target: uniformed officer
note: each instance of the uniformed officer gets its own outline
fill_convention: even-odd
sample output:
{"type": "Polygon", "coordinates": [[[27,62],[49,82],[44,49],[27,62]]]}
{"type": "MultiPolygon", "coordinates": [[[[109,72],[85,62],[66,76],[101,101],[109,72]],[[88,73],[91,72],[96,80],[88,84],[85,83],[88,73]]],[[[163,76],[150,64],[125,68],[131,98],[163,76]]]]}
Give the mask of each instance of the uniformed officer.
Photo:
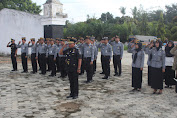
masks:
{"type": "MultiPolygon", "coordinates": [[[[46,73],[46,58],[48,55],[47,49],[49,48],[47,46],[44,42],[44,38],[40,38],[40,43],[37,48],[37,54],[39,57],[39,59],[41,67],[41,73],[39,73],[45,75],[46,73]]],[[[38,58],[37,56],[36,59],[38,58]]]]}
{"type": "MultiPolygon", "coordinates": [[[[60,78],[65,78],[67,76],[67,72],[66,61],[66,55],[59,55],[60,59],[60,65],[61,69],[60,70],[61,76],[58,78],[62,77],[60,78]]],[[[60,41],[61,45],[59,50],[61,50],[61,49],[65,44],[68,45],[65,43],[65,39],[61,39],[61,43],[60,41]]],[[[64,51],[69,47],[65,47],[63,51],[64,51]]]]}
{"type": "MultiPolygon", "coordinates": [[[[38,52],[38,49],[36,53],[39,55],[36,56],[36,60],[38,60],[39,70],[41,70],[41,69],[40,56],[38,52]]],[[[40,38],[39,40],[38,38],[37,45],[37,46],[41,43],[41,39],[42,39],[44,38],[40,38]]]]}
{"type": "MultiPolygon", "coordinates": [[[[50,60],[48,56],[46,59],[47,68],[46,66],[47,70],[47,71],[51,71],[51,66],[49,60],[50,60]]],[[[49,51],[48,50],[50,47],[51,46],[50,41],[51,39],[50,38],[46,38],[47,51],[48,53],[49,51]]],[[[48,54],[47,53],[47,55],[48,55],[48,54]]]]}
{"type": "Polygon", "coordinates": [[[123,55],[124,47],[122,43],[121,44],[119,36],[114,37],[116,38],[112,38],[112,40],[110,42],[111,46],[112,44],[113,52],[113,61],[115,73],[114,76],[121,76],[122,70],[121,62],[123,55]],[[118,66],[119,72],[118,74],[117,68],[118,66]]]}
{"type": "Polygon", "coordinates": [[[132,53],[132,52],[135,48],[135,44],[137,41],[137,39],[133,37],[134,38],[130,38],[129,42],[130,41],[128,44],[128,52],[131,53],[132,53]]]}
{"type": "Polygon", "coordinates": [[[23,71],[22,73],[27,73],[28,71],[27,59],[28,57],[28,44],[26,44],[26,39],[24,36],[22,39],[22,45],[20,40],[19,43],[17,46],[17,48],[21,48],[21,57],[22,61],[23,71]],[[20,46],[20,44],[21,44],[21,45],[20,46]]]}
{"type": "Polygon", "coordinates": [[[78,98],[78,91],[79,87],[78,82],[78,75],[81,71],[81,63],[82,59],[81,54],[78,48],[75,47],[75,44],[76,40],[72,39],[71,38],[68,42],[69,46],[69,49],[68,49],[64,51],[63,51],[65,47],[66,49],[67,45],[64,45],[60,51],[60,55],[67,55],[67,65],[68,75],[70,83],[70,89],[71,93],[70,94],[67,98],[71,98],[76,99],[78,98]]]}
{"type": "Polygon", "coordinates": [[[135,48],[132,53],[132,60],[133,58],[132,65],[132,87],[135,89],[131,90],[134,92],[135,91],[141,91],[142,85],[142,75],[144,64],[144,51],[142,49],[142,43],[138,42],[135,44],[135,48]]]}
{"type": "Polygon", "coordinates": [[[110,73],[110,63],[112,56],[112,48],[110,44],[108,42],[108,37],[104,37],[101,42],[98,46],[98,48],[101,48],[102,59],[103,67],[103,71],[105,75],[102,79],[109,79],[110,73]]]}
{"type": "Polygon", "coordinates": [[[91,39],[88,35],[85,39],[85,43],[83,45],[83,53],[84,59],[85,69],[87,73],[87,79],[86,83],[89,83],[93,81],[92,79],[93,75],[93,68],[94,54],[94,48],[92,44],[91,43],[91,39]]]}
{"type": "Polygon", "coordinates": [[[56,38],[56,57],[57,55],[56,60],[56,66],[57,68],[56,72],[60,72],[61,68],[60,67],[60,60],[59,53],[61,45],[61,43],[60,45],[61,41],[60,38],[56,38]]]}
{"type": "Polygon", "coordinates": [[[81,69],[81,73],[78,75],[80,75],[84,74],[85,69],[84,68],[84,58],[83,54],[84,52],[83,48],[84,42],[84,38],[82,37],[80,37],[78,42],[76,42],[80,44],[77,44],[77,46],[80,50],[82,57],[82,62],[81,69]]]}
{"type": "Polygon", "coordinates": [[[55,66],[56,56],[57,56],[55,50],[56,52],[56,45],[54,43],[54,39],[50,39],[50,48],[49,46],[48,50],[47,54],[48,52],[49,64],[50,66],[52,71],[50,75],[48,76],[54,77],[52,76],[56,76],[56,64],[55,66]]]}
{"type": "Polygon", "coordinates": [[[152,54],[151,63],[151,72],[152,70],[151,77],[151,86],[154,90],[153,94],[154,92],[154,95],[157,91],[159,88],[159,90],[158,94],[162,94],[163,86],[163,74],[165,71],[165,51],[162,50],[162,42],[159,40],[157,40],[155,44],[155,48],[151,48],[153,49],[149,52],[151,56],[152,54]]]}
{"type": "Polygon", "coordinates": [[[95,37],[91,37],[91,44],[93,45],[94,51],[94,55],[93,68],[93,76],[95,74],[96,70],[96,62],[98,53],[98,49],[95,42],[95,37]]]}
{"type": "Polygon", "coordinates": [[[11,42],[10,42],[7,44],[7,47],[11,47],[11,60],[12,60],[13,70],[12,71],[17,71],[17,61],[16,61],[16,56],[17,56],[17,45],[15,44],[15,40],[14,39],[11,39],[11,42]],[[10,43],[11,43],[11,44],[10,43]]]}
{"type": "Polygon", "coordinates": [[[34,74],[37,73],[37,59],[36,61],[37,53],[37,43],[35,43],[35,38],[31,38],[31,43],[29,40],[28,47],[31,47],[31,59],[32,67],[33,71],[30,73],[34,74]],[[31,45],[29,44],[32,43],[31,45]]]}

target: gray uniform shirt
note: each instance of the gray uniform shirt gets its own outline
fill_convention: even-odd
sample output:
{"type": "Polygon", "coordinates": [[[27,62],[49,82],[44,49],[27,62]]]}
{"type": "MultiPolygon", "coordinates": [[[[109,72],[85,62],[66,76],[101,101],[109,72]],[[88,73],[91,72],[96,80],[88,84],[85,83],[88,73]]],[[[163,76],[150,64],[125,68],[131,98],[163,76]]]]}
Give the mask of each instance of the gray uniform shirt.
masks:
{"type": "Polygon", "coordinates": [[[81,53],[82,56],[84,54],[84,50],[83,47],[84,43],[79,43],[81,44],[77,44],[77,49],[78,47],[81,53]]]}
{"type": "Polygon", "coordinates": [[[134,64],[133,62],[134,58],[137,51],[135,50],[133,50],[132,55],[132,67],[139,68],[143,68],[144,66],[144,57],[145,55],[143,50],[139,51],[137,54],[137,58],[134,64]]]}
{"type": "Polygon", "coordinates": [[[116,42],[114,41],[109,43],[112,45],[113,51],[113,55],[120,55],[121,59],[123,56],[124,47],[123,44],[120,42],[116,42]]]}
{"type": "Polygon", "coordinates": [[[27,46],[30,47],[31,47],[31,54],[36,54],[37,52],[37,44],[32,45],[34,44],[30,45],[27,46]]]}
{"type": "Polygon", "coordinates": [[[96,44],[93,45],[94,49],[94,60],[98,59],[97,58],[98,53],[98,49],[96,45],[96,44]]]}
{"type": "Polygon", "coordinates": [[[112,57],[112,48],[110,44],[109,43],[105,44],[100,43],[99,45],[98,43],[98,48],[101,48],[101,55],[106,56],[110,56],[110,60],[112,57]]]}
{"type": "Polygon", "coordinates": [[[94,61],[94,48],[92,44],[86,44],[86,42],[83,46],[83,51],[84,49],[83,55],[84,53],[84,58],[86,58],[91,57],[91,61],[94,61]]]}
{"type": "Polygon", "coordinates": [[[54,43],[53,45],[50,45],[49,49],[48,47],[48,53],[49,55],[53,55],[55,60],[57,55],[56,52],[56,47],[57,47],[54,43]]]}
{"type": "Polygon", "coordinates": [[[37,57],[38,55],[39,54],[46,54],[48,57],[48,55],[47,51],[48,47],[45,43],[41,44],[38,44],[37,51],[37,57]]]}
{"type": "Polygon", "coordinates": [[[154,48],[152,49],[151,49],[149,53],[152,54],[151,67],[157,68],[161,68],[165,69],[165,51],[161,50],[163,49],[161,47],[158,51],[156,50],[158,49],[154,48]]]}
{"type": "Polygon", "coordinates": [[[22,42],[21,46],[19,43],[17,46],[17,48],[21,48],[21,54],[26,53],[26,57],[28,54],[28,44],[25,43],[24,45],[22,42]]]}
{"type": "Polygon", "coordinates": [[[145,48],[145,53],[148,54],[148,58],[147,65],[150,66],[151,66],[150,53],[152,49],[151,49],[148,47],[145,48]]]}

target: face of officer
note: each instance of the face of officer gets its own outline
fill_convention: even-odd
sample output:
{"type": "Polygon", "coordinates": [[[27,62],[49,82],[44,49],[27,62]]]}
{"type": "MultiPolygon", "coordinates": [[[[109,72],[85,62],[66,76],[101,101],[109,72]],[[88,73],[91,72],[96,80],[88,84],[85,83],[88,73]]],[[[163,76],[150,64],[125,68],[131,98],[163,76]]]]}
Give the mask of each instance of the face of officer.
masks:
{"type": "Polygon", "coordinates": [[[34,46],[35,42],[35,41],[33,40],[31,41],[34,46]]]}
{"type": "Polygon", "coordinates": [[[50,42],[51,41],[47,40],[47,44],[50,44],[50,42]]]}
{"type": "Polygon", "coordinates": [[[91,44],[94,44],[94,41],[91,41],[91,44]]]}
{"type": "Polygon", "coordinates": [[[108,42],[108,40],[104,40],[104,43],[107,44],[108,42]]]}
{"type": "Polygon", "coordinates": [[[159,42],[156,42],[155,45],[158,49],[159,46],[159,42]]]}
{"type": "Polygon", "coordinates": [[[61,45],[64,45],[66,43],[63,41],[61,41],[61,45]]]}
{"type": "Polygon", "coordinates": [[[168,47],[172,47],[173,43],[172,45],[172,42],[169,42],[168,45],[168,47]]]}
{"type": "Polygon", "coordinates": [[[90,44],[90,39],[86,39],[85,42],[85,43],[90,44]]]}
{"type": "Polygon", "coordinates": [[[118,42],[120,41],[120,38],[116,37],[118,38],[115,38],[115,41],[118,42]]]}
{"type": "Polygon", "coordinates": [[[40,40],[40,43],[43,44],[44,42],[44,40],[40,40]]]}
{"type": "Polygon", "coordinates": [[[54,41],[50,41],[50,44],[53,45],[54,43],[54,41]]]}
{"type": "Polygon", "coordinates": [[[25,39],[22,39],[22,40],[23,45],[26,41],[25,39]]]}
{"type": "Polygon", "coordinates": [[[74,48],[75,44],[76,43],[71,43],[70,45],[69,43],[69,48],[74,48]]]}
{"type": "Polygon", "coordinates": [[[10,42],[13,44],[16,42],[14,40],[10,42]]]}
{"type": "Polygon", "coordinates": [[[137,45],[136,43],[135,48],[138,49],[139,47],[138,43],[137,45]]]}
{"type": "Polygon", "coordinates": [[[60,41],[56,40],[56,43],[59,44],[59,42],[60,41]]]}

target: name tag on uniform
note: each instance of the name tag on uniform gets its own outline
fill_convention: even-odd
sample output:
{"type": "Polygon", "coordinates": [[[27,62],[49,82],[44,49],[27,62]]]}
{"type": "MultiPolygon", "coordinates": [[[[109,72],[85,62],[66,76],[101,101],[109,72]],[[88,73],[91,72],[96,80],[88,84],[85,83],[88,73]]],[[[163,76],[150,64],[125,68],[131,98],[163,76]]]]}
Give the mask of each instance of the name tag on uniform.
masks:
{"type": "Polygon", "coordinates": [[[106,50],[105,52],[107,53],[109,51],[106,50]]]}
{"type": "Polygon", "coordinates": [[[86,52],[89,53],[89,51],[86,52]]]}

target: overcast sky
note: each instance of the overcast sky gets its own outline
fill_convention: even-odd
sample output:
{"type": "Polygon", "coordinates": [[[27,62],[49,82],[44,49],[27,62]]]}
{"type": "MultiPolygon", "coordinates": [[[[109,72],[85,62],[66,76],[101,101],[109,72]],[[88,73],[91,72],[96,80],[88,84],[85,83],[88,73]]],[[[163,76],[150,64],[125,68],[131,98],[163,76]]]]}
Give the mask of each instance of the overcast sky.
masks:
{"type": "MultiPolygon", "coordinates": [[[[149,11],[154,10],[161,9],[165,10],[165,5],[170,5],[173,3],[175,3],[176,5],[177,1],[175,0],[60,0],[61,4],[62,2],[64,6],[64,13],[67,13],[68,15],[68,20],[75,23],[75,22],[84,21],[86,20],[88,14],[91,17],[95,16],[96,18],[100,18],[101,14],[104,13],[109,12],[113,14],[115,16],[113,17],[120,16],[120,17],[122,16],[119,10],[120,7],[126,7],[126,15],[131,15],[131,8],[133,8],[135,6],[139,7],[141,4],[144,8],[144,9],[149,11]]],[[[31,0],[39,5],[43,5],[46,1],[47,0],[31,0]]]]}

